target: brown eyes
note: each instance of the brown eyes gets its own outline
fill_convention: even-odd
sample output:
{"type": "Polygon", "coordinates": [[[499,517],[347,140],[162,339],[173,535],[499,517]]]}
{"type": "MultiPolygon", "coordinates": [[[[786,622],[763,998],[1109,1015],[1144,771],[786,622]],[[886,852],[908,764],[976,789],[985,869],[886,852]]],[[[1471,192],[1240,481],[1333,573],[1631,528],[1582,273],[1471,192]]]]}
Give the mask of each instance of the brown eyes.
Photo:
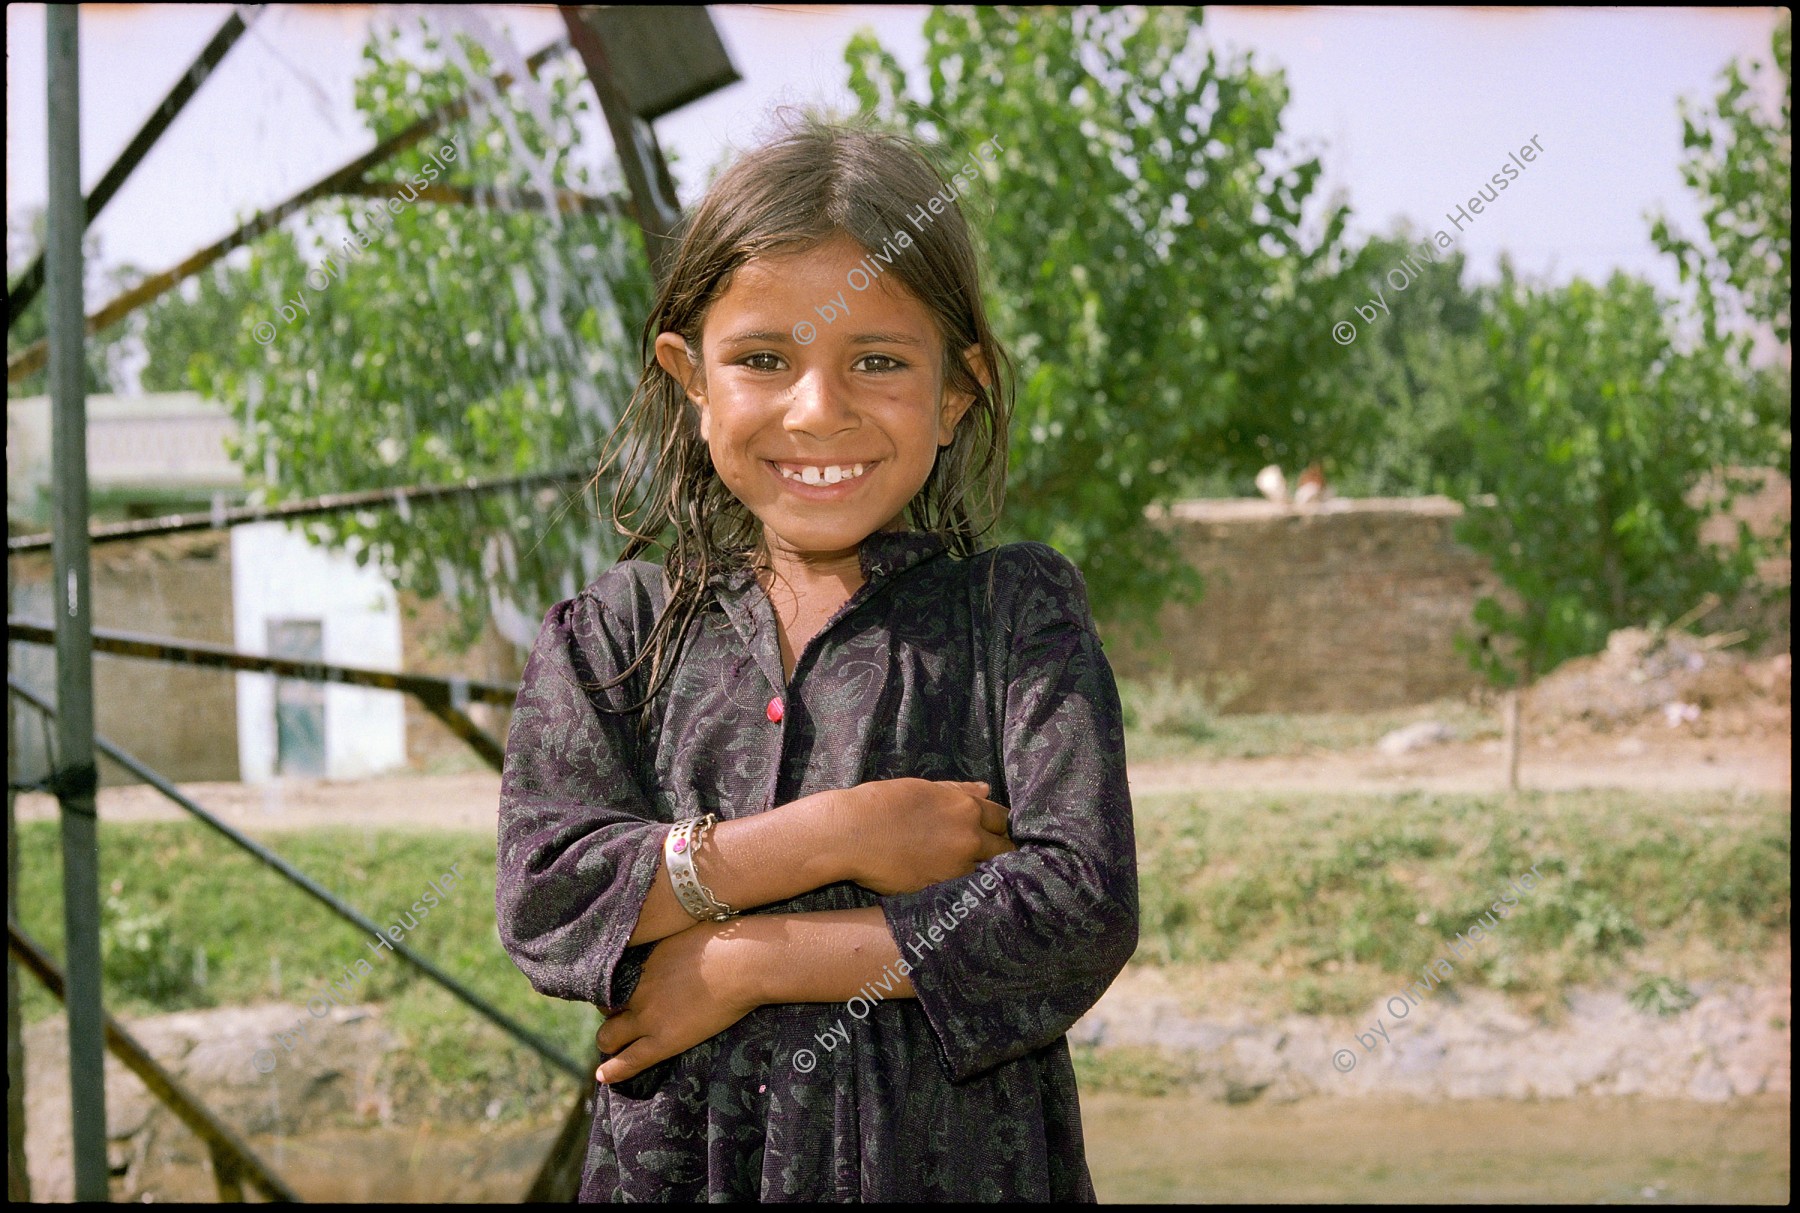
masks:
{"type": "MultiPolygon", "coordinates": [[[[907,364],[888,355],[868,354],[857,360],[857,364],[872,373],[890,373],[907,368],[907,364]],[[881,365],[867,366],[870,361],[881,365]]],[[[782,369],[780,356],[767,352],[758,352],[737,360],[737,364],[769,374],[782,369]]]]}

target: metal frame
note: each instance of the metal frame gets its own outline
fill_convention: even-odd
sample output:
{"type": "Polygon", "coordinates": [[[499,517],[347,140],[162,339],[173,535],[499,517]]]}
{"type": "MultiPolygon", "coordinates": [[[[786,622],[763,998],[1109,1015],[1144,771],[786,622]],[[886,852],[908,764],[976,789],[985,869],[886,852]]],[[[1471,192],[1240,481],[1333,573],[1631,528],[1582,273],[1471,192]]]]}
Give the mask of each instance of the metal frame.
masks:
{"type": "MultiPolygon", "coordinates": [[[[251,669],[320,681],[383,686],[413,694],[497,768],[503,750],[461,711],[472,697],[495,703],[508,689],[490,684],[255,657],[224,648],[92,629],[89,545],[272,518],[290,518],[573,480],[575,473],[337,495],[302,502],[94,528],[88,517],[84,336],[108,327],[322,197],[364,195],[381,187],[367,173],[470,109],[476,87],[163,273],[152,276],[86,316],[82,296],[82,234],[260,13],[231,15],[85,200],[79,177],[78,9],[52,4],[47,17],[50,183],[45,254],[9,286],[8,329],[19,321],[43,282],[48,285],[49,335],[8,359],[8,384],[49,365],[53,416],[54,525],[51,535],[8,538],[8,556],[51,548],[59,596],[54,626],[8,617],[9,639],[56,644],[58,711],[8,676],[9,737],[15,697],[58,721],[59,752],[50,781],[61,806],[68,978],[14,924],[11,911],[17,900],[14,783],[9,762],[8,996],[9,1196],[30,1199],[23,1171],[23,1106],[17,971],[19,960],[64,1000],[68,1011],[76,1200],[108,1200],[103,1060],[109,1046],[211,1149],[222,1200],[242,1200],[245,1180],[276,1200],[299,1199],[106,1013],[101,1003],[95,753],[102,752],[345,918],[373,934],[379,928],[273,853],[218,820],[151,769],[93,732],[92,655],[95,650],[217,668],[251,669]]],[[[561,10],[570,34],[527,59],[530,72],[573,45],[583,58],[631,188],[628,199],[591,198],[562,190],[554,201],[559,211],[630,213],[641,229],[653,267],[665,266],[681,219],[673,182],[648,120],[739,78],[700,5],[658,9],[659,20],[680,25],[681,69],[672,92],[640,115],[608,66],[619,51],[644,50],[642,13],[583,6],[561,10]]],[[[526,1199],[567,1201],[575,1197],[594,1089],[594,1076],[399,943],[396,954],[582,1083],[581,1092],[526,1199]]],[[[437,201],[470,203],[472,193],[441,188],[437,201]]],[[[497,93],[513,82],[504,72],[485,84],[497,93]]]]}

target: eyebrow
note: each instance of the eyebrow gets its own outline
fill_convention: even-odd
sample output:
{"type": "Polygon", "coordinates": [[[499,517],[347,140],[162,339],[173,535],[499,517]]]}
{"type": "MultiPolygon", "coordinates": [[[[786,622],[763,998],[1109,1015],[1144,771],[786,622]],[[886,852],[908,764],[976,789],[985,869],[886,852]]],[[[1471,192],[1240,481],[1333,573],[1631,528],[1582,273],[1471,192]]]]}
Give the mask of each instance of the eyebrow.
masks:
{"type": "MultiPolygon", "coordinates": [[[[721,340],[721,346],[734,347],[749,344],[770,343],[774,344],[791,343],[793,339],[791,331],[757,330],[734,334],[721,340]]],[[[900,333],[875,332],[855,335],[849,342],[854,345],[898,345],[923,348],[925,343],[916,338],[900,333]]]]}

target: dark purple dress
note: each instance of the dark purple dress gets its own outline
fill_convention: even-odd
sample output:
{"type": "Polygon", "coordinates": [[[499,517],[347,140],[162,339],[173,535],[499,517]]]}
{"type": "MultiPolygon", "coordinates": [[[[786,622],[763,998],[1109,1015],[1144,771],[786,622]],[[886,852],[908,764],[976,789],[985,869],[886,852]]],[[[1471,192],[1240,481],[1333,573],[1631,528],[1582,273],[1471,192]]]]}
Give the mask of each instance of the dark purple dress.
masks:
{"type": "MultiPolygon", "coordinates": [[[[595,687],[631,662],[665,598],[661,566],[637,560],[616,564],[580,595],[551,609],[526,667],[508,740],[499,817],[497,914],[502,943],[539,993],[604,1006],[625,1005],[652,944],[627,948],[671,822],[693,815],[748,816],[820,791],[893,778],[988,781],[1018,845],[969,876],[887,898],[839,882],[753,912],[777,913],[882,907],[919,997],[762,1006],[716,1037],[599,1093],[582,1200],[1093,1200],[1066,1032],[1098,999],[1135,950],[1138,925],[1136,862],[1119,698],[1075,565],[1044,543],[1014,543],[959,561],[935,533],[884,530],[861,545],[862,586],[806,646],[785,685],[772,603],[749,570],[720,575],[654,708],[652,742],[640,747],[632,717],[595,711],[595,687]]],[[[603,693],[614,708],[642,698],[648,662],[626,687],[603,693]]]]}

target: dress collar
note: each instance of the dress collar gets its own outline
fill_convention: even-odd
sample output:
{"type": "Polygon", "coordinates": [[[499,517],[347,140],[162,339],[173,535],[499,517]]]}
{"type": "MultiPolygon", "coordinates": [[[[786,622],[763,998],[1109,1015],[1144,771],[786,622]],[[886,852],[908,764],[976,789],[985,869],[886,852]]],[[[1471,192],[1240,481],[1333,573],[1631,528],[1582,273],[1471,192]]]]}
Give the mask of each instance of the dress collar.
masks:
{"type": "MultiPolygon", "coordinates": [[[[777,624],[770,599],[757,582],[754,570],[746,566],[713,574],[710,581],[722,609],[771,685],[786,691],[789,679],[784,675],[776,637],[777,624]]],[[[821,636],[889,581],[946,551],[947,543],[938,533],[913,530],[875,531],[860,544],[859,557],[864,583],[819,630],[821,636]]]]}

